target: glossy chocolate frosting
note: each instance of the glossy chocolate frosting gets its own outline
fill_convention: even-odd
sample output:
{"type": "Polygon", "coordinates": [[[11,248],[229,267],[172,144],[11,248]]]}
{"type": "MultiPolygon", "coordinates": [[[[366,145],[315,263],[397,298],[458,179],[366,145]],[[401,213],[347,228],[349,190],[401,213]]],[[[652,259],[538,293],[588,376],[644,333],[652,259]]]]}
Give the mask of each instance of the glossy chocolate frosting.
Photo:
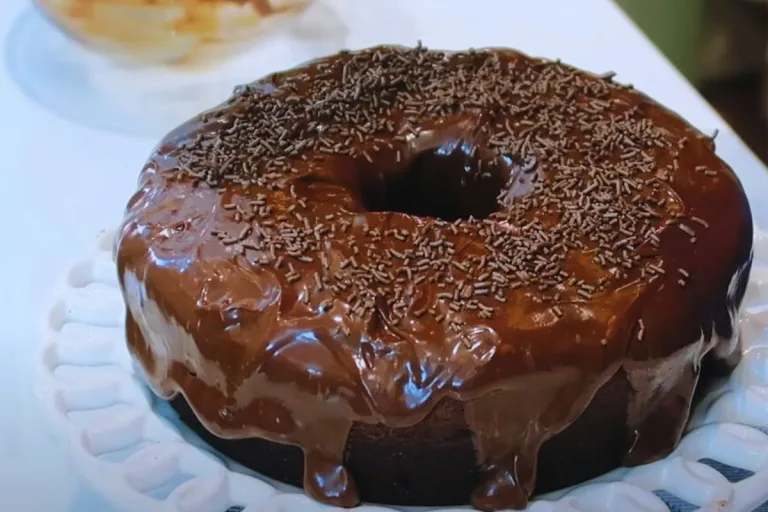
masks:
{"type": "Polygon", "coordinates": [[[739,355],[735,319],[751,264],[752,221],[748,204],[736,175],[714,153],[714,141],[642,94],[602,76],[502,49],[449,53],[418,48],[378,47],[354,53],[345,52],[239,87],[227,102],[174,130],[158,146],[141,174],[139,190],[130,201],[115,251],[126,304],[128,345],[154,390],[166,399],[181,393],[205,427],[222,438],[257,438],[300,446],[304,453],[304,488],[314,499],[349,507],[360,501],[354,476],[342,460],[350,429],[363,425],[405,429],[419,424],[444,400],[458,402],[473,436],[479,477],[470,501],[485,510],[525,506],[534,488],[538,448],[574,422],[607,382],[624,381],[628,389],[623,464],[643,464],[668,454],[681,437],[704,356],[730,361],[739,355]]]}

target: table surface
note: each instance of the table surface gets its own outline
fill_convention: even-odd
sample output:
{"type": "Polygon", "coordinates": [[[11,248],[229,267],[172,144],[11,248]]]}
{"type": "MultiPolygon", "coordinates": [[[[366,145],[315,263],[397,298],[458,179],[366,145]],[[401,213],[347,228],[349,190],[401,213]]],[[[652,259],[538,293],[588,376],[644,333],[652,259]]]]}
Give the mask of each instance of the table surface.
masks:
{"type": "MultiPolygon", "coordinates": [[[[4,57],[7,34],[20,15],[30,8],[25,0],[3,0],[0,4],[0,150],[0,173],[4,178],[4,196],[0,204],[0,280],[6,287],[0,294],[0,386],[5,392],[0,402],[0,511],[110,511],[110,505],[81,482],[67,456],[67,446],[54,441],[47,431],[33,393],[30,368],[40,341],[40,321],[53,287],[68,264],[81,255],[100,231],[118,224],[125,201],[134,188],[136,176],[155,141],[148,139],[124,136],[79,126],[59,117],[25,96],[8,75],[4,57]]],[[[595,72],[617,71],[619,81],[631,83],[681,114],[706,133],[718,129],[717,152],[740,174],[757,216],[766,218],[768,200],[757,201],[758,194],[768,192],[768,171],[711,108],[611,1],[605,0],[515,2],[500,0],[420,0],[397,0],[402,19],[378,22],[374,8],[361,15],[369,17],[363,31],[352,27],[347,44],[354,48],[380,43],[413,44],[419,38],[428,46],[453,49],[488,46],[511,46],[535,55],[554,57],[595,72]]],[[[328,0],[343,9],[355,0],[328,0]]]]}

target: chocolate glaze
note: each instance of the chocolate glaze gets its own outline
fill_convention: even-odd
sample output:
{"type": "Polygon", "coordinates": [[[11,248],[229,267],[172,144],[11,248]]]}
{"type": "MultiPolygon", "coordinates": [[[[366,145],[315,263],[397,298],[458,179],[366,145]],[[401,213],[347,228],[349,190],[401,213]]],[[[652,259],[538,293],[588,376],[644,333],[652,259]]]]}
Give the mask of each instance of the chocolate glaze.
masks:
{"type": "MultiPolygon", "coordinates": [[[[387,303],[378,303],[362,317],[350,313],[354,306],[325,289],[312,288],[314,271],[326,271],[317,257],[303,264],[299,279],[289,283],[289,268],[262,264],[213,235],[217,232],[239,233],[245,222],[233,216],[232,205],[244,205],[264,192],[278,214],[300,199],[310,204],[305,216],[313,227],[331,215],[351,224],[344,237],[325,233],[324,255],[333,274],[354,251],[345,237],[351,235],[362,250],[372,244],[368,232],[396,229],[412,233],[427,226],[470,254],[485,254],[487,241],[467,229],[455,233],[433,215],[479,229],[484,223],[469,216],[494,218],[498,192],[503,202],[536,193],[535,178],[519,182],[521,160],[495,160],[490,136],[482,130],[485,112],[478,109],[420,122],[421,133],[406,139],[394,139],[368,162],[345,155],[320,155],[316,152],[295,161],[280,190],[224,181],[211,187],[180,171],[179,152],[202,137],[224,133],[242,110],[238,98],[177,128],[160,143],[141,174],[138,193],[131,199],[115,250],[127,309],[127,344],[155,392],[169,399],[181,393],[205,428],[223,439],[257,438],[300,447],[304,453],[304,489],[311,497],[340,506],[354,506],[360,499],[353,472],[343,463],[350,429],[411,429],[423,423],[443,400],[456,402],[472,435],[476,453],[476,484],[470,501],[483,510],[525,506],[534,489],[539,447],[575,422],[607,382],[624,382],[627,388],[623,464],[642,464],[667,455],[680,440],[704,356],[731,360],[739,355],[735,320],[751,264],[752,223],[748,203],[736,176],[714,153],[712,140],[640,93],[610,83],[606,90],[614,112],[636,109],[672,143],[653,152],[660,169],[675,160],[676,173],[663,185],[668,200],[653,222],[660,243],[652,259],[666,271],[653,277],[634,269],[618,278],[591,263],[592,248],[571,252],[567,267],[574,279],[605,279],[602,289],[586,296],[573,287],[561,286],[554,307],[534,285],[510,289],[488,319],[462,311],[463,330],[459,334],[431,315],[415,313],[441,290],[429,279],[414,286],[416,298],[397,321],[387,303]],[[464,179],[479,172],[478,162],[494,160],[498,163],[486,181],[464,179]],[[692,217],[708,227],[691,236],[676,223],[692,217]],[[681,286],[679,269],[690,275],[681,286]],[[284,192],[293,184],[295,199],[284,192]]],[[[310,77],[351,56],[342,54],[264,79],[250,86],[264,94],[283,95],[280,86],[301,72],[310,77]]],[[[503,49],[478,53],[520,68],[570,68],[503,49]]],[[[403,248],[402,239],[376,238],[376,252],[403,248]]],[[[606,84],[604,79],[573,70],[585,84],[606,84]]],[[[547,183],[547,172],[538,168],[531,174],[547,183]]],[[[361,250],[355,260],[364,265],[367,253],[361,250]]],[[[351,143],[362,152],[371,142],[351,143]]],[[[526,118],[524,113],[505,119],[516,122],[526,118]]],[[[389,117],[395,123],[405,122],[400,114],[389,117]]]]}

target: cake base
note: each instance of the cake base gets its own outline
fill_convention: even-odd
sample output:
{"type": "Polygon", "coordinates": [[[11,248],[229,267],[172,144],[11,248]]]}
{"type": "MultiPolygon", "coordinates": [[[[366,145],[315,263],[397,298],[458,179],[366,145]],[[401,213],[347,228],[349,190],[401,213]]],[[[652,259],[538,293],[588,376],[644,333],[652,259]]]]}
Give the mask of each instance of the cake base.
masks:
{"type": "MultiPolygon", "coordinates": [[[[445,398],[423,422],[409,428],[392,429],[377,425],[355,424],[349,435],[344,464],[352,471],[362,502],[406,506],[451,506],[467,504],[480,476],[471,433],[465,424],[461,402],[445,398]]],[[[547,493],[582,483],[619,467],[625,449],[626,413],[630,387],[621,371],[597,392],[590,404],[576,421],[563,431],[543,444],[539,453],[536,481],[535,495],[547,493]]],[[[211,446],[237,462],[269,478],[302,488],[304,458],[301,448],[256,438],[242,439],[222,439],[203,426],[182,395],[178,395],[170,403],[181,420],[211,446]]],[[[701,401],[714,384],[730,373],[736,361],[726,362],[707,356],[703,361],[693,405],[701,401]]]]}
{"type": "MultiPolygon", "coordinates": [[[[350,433],[344,461],[354,477],[363,502],[408,506],[446,506],[467,504],[480,476],[471,434],[464,421],[461,403],[447,398],[441,402],[423,422],[409,428],[391,429],[380,426],[356,424],[350,433]]],[[[620,465],[626,426],[626,406],[629,389],[623,374],[617,374],[609,383],[599,390],[591,403],[578,420],[565,430],[545,443],[541,448],[537,473],[536,494],[545,493],[580,483],[610,471],[620,465]]],[[[304,458],[300,448],[256,438],[232,440],[215,436],[202,425],[181,394],[170,402],[183,422],[214,448],[241,464],[267,477],[298,487],[302,487],[304,458]]]]}

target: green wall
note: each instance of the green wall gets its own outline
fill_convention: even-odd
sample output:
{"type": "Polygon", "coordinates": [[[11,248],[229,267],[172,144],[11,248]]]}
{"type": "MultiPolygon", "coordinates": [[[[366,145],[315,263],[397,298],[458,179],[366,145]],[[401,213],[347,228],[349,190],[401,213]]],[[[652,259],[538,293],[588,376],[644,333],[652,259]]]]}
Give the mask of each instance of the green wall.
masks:
{"type": "Polygon", "coordinates": [[[618,0],[619,3],[634,21],[688,79],[693,82],[697,80],[700,67],[699,54],[698,50],[703,32],[703,25],[705,6],[705,0],[618,0]]]}

